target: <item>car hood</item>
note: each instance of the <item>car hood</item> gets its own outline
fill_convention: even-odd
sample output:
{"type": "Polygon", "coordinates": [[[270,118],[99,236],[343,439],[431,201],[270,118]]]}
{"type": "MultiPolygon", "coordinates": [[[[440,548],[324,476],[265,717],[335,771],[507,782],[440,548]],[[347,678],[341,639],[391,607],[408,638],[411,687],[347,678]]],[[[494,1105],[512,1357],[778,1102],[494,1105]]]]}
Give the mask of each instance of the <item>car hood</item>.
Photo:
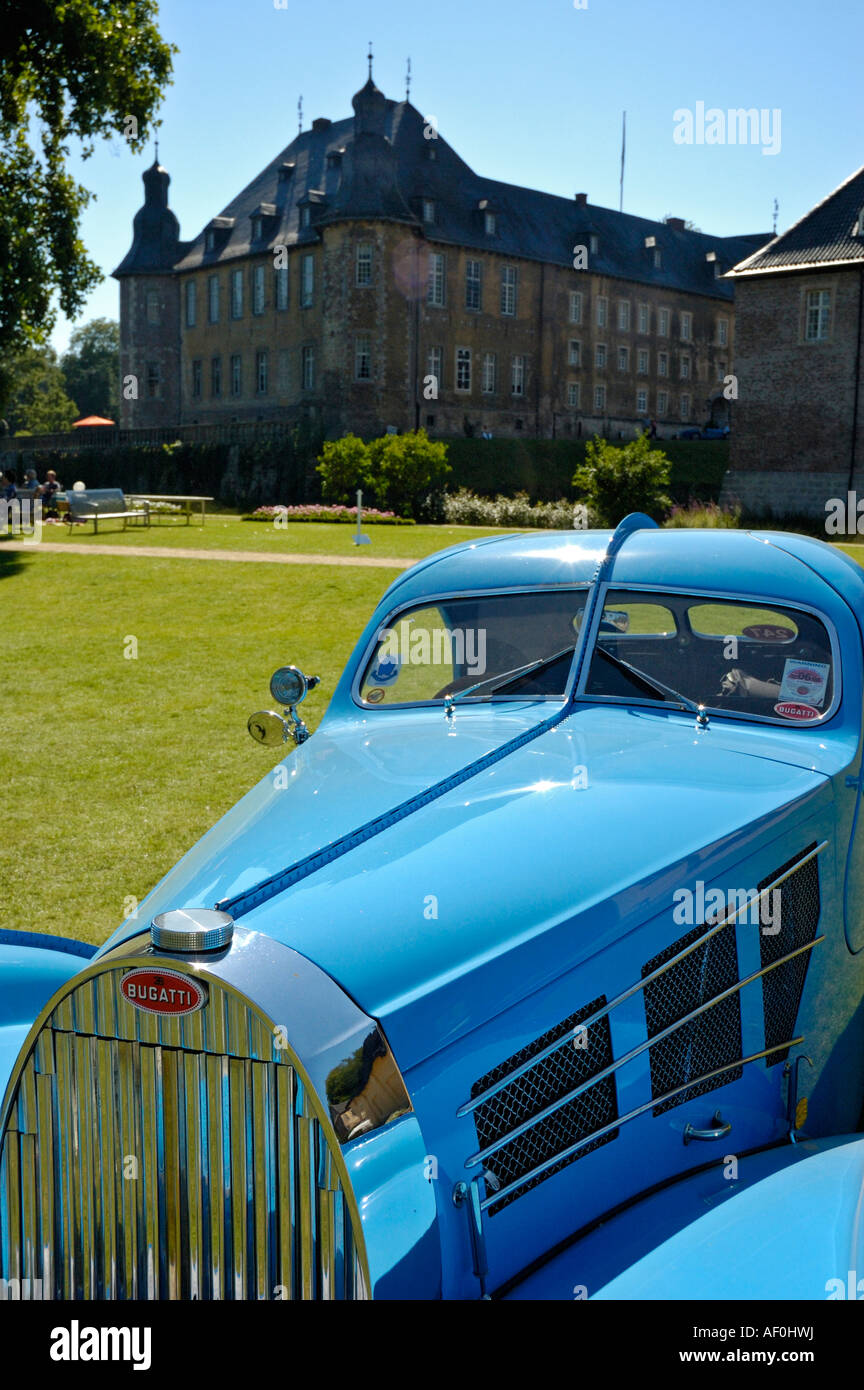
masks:
{"type": "MultiPolygon", "coordinates": [[[[771,748],[770,734],[736,747],[736,736],[717,726],[702,733],[688,717],[651,710],[585,706],[472,777],[321,866],[242,915],[243,926],[270,934],[310,958],[337,980],[367,1013],[381,1020],[404,1066],[420,1060],[640,924],[721,850],[743,859],[767,835],[776,835],[791,815],[808,814],[814,799],[833,795],[825,773],[753,752],[771,748]]],[[[171,908],[214,905],[321,849],[548,717],[549,705],[457,713],[452,725],[427,710],[321,730],[284,764],[286,787],[278,787],[275,769],[230,811],[168,874],[108,945],[140,932],[141,919],[171,908]]]]}

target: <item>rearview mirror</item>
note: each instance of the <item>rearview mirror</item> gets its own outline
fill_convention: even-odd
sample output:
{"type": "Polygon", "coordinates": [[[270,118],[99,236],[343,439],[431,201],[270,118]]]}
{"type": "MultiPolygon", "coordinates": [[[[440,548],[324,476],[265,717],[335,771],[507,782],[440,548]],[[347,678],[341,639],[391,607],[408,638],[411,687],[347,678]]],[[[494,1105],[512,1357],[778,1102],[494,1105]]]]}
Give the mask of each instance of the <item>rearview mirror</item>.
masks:
{"type": "Polygon", "coordinates": [[[248,719],[247,727],[249,734],[259,743],[265,746],[274,747],[280,746],[286,742],[290,735],[290,726],[286,720],[273,711],[258,711],[248,719]]]}

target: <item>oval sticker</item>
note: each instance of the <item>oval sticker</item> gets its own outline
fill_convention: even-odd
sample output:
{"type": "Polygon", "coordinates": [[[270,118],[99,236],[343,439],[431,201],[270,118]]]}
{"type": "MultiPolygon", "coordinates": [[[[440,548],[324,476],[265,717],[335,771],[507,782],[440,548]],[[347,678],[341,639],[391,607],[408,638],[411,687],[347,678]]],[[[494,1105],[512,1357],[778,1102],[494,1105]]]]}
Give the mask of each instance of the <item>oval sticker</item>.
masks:
{"type": "Polygon", "coordinates": [[[193,978],[173,971],[155,968],[140,968],[129,971],[121,980],[120,991],[125,1000],[139,1009],[165,1016],[179,1016],[194,1012],[202,1008],[207,1001],[206,987],[193,978]]]}
{"type": "Polygon", "coordinates": [[[820,718],[820,711],[810,705],[792,701],[784,701],[774,705],[774,709],[777,714],[786,719],[798,722],[809,722],[820,718]]]}

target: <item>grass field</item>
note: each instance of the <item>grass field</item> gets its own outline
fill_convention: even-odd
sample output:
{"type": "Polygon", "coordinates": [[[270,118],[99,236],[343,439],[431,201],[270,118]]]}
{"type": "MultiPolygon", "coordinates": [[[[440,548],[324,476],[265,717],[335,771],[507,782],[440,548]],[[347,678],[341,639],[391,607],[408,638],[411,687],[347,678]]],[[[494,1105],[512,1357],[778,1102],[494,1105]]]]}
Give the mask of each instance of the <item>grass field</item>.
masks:
{"type": "MultiPolygon", "coordinates": [[[[323,555],[321,564],[291,566],[210,564],[170,559],[9,551],[0,544],[0,693],[5,727],[0,749],[0,775],[5,794],[0,853],[0,926],[103,940],[119,923],[133,898],[139,900],[212,823],[280,757],[280,751],[260,749],[245,732],[248,714],[270,704],[268,681],[274,667],[292,660],[323,680],[303,709],[314,729],[357,638],[382,591],[399,571],[327,565],[327,555],[356,555],[347,527],[301,524],[271,535],[273,528],[217,516],[204,527],[153,526],[149,543],[264,550],[277,546],[323,555]],[[137,641],[137,659],[126,659],[130,637],[137,641]]],[[[376,529],[370,552],[395,558],[424,555],[462,538],[492,533],[466,528],[417,527],[376,529]]],[[[122,531],[107,531],[92,543],[124,543],[122,531]]],[[[147,532],[129,531],[125,543],[147,543],[147,532]]],[[[62,540],[63,530],[49,527],[44,538],[62,540]]],[[[849,554],[864,561],[864,546],[849,546],[849,554]]]]}

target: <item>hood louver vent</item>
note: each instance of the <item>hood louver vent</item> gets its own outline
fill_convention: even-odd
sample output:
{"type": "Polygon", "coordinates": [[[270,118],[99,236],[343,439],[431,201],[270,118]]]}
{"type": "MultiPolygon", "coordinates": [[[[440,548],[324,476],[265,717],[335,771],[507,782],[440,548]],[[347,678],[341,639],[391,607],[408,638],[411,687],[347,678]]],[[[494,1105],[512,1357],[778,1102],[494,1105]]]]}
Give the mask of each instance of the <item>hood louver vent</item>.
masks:
{"type": "MultiPolygon", "coordinates": [[[[780,887],[780,929],[774,935],[760,934],[761,965],[764,969],[781,957],[814,941],[821,914],[819,871],[818,861],[814,857],[789,876],[780,887]]],[[[762,986],[766,1049],[792,1037],[803,992],[810,959],[810,952],[805,952],[762,977],[762,986]]],[[[788,1057],[789,1048],[782,1048],[768,1057],[767,1065],[774,1066],[788,1057]]],[[[782,867],[772,878],[776,878],[790,870],[801,856],[799,855],[782,867]]],[[[760,891],[767,887],[770,877],[759,884],[760,891]]],[[[815,845],[803,853],[811,853],[815,845]]]]}

